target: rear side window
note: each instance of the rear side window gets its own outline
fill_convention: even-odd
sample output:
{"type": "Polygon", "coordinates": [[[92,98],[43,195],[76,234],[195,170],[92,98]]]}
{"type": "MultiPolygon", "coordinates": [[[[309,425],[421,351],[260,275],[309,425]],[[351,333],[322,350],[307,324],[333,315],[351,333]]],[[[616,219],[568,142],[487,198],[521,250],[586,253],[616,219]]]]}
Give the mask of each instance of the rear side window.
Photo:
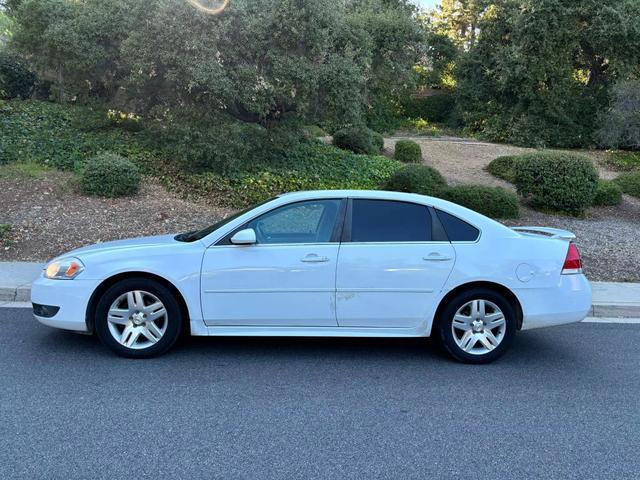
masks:
{"type": "Polygon", "coordinates": [[[431,216],[427,207],[411,203],[391,201],[354,199],[352,206],[351,242],[388,242],[431,241],[432,234],[431,229],[431,216]]]}
{"type": "Polygon", "coordinates": [[[466,241],[471,242],[475,241],[479,238],[480,232],[478,229],[457,217],[440,210],[436,210],[438,217],[446,232],[448,237],[451,242],[456,242],[466,241]]]}

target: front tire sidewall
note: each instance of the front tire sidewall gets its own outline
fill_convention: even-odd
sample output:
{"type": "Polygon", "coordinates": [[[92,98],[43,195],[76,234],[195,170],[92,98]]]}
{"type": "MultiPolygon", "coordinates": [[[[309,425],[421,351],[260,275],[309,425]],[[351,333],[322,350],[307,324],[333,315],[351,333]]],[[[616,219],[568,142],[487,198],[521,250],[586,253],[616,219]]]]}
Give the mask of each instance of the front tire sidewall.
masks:
{"type": "Polygon", "coordinates": [[[450,355],[457,360],[464,363],[475,364],[482,364],[494,361],[505,353],[514,339],[516,328],[516,316],[513,306],[500,294],[491,290],[485,289],[473,289],[459,295],[449,302],[442,312],[438,322],[437,335],[441,344],[450,355]],[[506,324],[505,334],[501,343],[493,350],[484,354],[478,355],[467,353],[458,346],[453,337],[452,328],[453,319],[457,311],[466,303],[473,300],[487,300],[497,305],[504,315],[506,324]]]}
{"type": "Polygon", "coordinates": [[[132,278],[117,283],[106,291],[101,298],[96,308],[95,327],[96,334],[102,343],[118,355],[129,358],[150,358],[164,353],[172,347],[180,335],[182,324],[182,313],[179,305],[173,293],[163,285],[155,281],[147,279],[136,279],[132,278]],[[133,349],[125,347],[116,341],[110,333],[107,319],[109,310],[113,302],[124,293],[136,290],[146,291],[156,296],[164,305],[167,312],[167,328],[163,336],[156,344],[144,349],[133,349]]]}

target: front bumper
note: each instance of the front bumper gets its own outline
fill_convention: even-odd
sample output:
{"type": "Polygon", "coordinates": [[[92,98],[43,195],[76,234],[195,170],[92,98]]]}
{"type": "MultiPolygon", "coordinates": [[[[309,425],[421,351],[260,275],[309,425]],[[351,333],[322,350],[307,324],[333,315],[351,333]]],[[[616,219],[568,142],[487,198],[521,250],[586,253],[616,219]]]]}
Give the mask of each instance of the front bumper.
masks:
{"type": "Polygon", "coordinates": [[[590,284],[583,274],[561,275],[558,285],[552,288],[516,289],[515,293],[521,303],[523,314],[523,321],[522,330],[526,330],[579,322],[587,316],[592,306],[592,292],[590,284]]]}
{"type": "Polygon", "coordinates": [[[51,327],[81,332],[89,332],[86,322],[87,306],[92,294],[101,281],[95,280],[83,280],[79,278],[71,280],[50,280],[41,276],[32,284],[31,297],[32,303],[49,306],[59,307],[58,312],[49,318],[33,314],[40,323],[51,327]]]}

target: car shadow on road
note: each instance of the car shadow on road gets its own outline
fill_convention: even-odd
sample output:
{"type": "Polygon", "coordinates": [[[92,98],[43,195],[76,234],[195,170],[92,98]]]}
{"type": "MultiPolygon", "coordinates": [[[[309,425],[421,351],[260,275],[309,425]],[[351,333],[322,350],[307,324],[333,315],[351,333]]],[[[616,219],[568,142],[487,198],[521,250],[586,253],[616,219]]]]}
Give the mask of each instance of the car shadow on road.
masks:
{"type": "MultiPolygon", "coordinates": [[[[250,359],[274,362],[316,361],[325,362],[373,361],[377,363],[388,361],[413,363],[417,362],[438,365],[448,364],[459,365],[446,355],[433,339],[427,338],[394,339],[390,338],[321,338],[299,337],[186,337],[179,340],[171,351],[152,361],[160,361],[164,358],[201,364],[220,360],[242,362],[250,359]]],[[[525,365],[531,366],[542,360],[556,359],[564,364],[581,361],[581,350],[573,349],[566,335],[554,335],[553,331],[577,327],[571,326],[557,329],[520,333],[505,356],[494,363],[517,367],[525,365]]],[[[93,336],[52,330],[41,337],[41,348],[61,354],[65,351],[70,354],[89,355],[101,358],[117,358],[93,336]]]]}

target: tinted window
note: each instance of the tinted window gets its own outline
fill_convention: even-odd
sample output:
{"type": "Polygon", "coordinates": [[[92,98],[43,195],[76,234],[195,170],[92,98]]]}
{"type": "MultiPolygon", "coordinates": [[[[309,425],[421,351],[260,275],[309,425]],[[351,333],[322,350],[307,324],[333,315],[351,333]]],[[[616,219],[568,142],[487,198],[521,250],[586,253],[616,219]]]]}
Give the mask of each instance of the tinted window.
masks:
{"type": "Polygon", "coordinates": [[[478,239],[480,233],[478,229],[455,216],[437,209],[437,214],[445,230],[450,241],[474,241],[478,239]]]}
{"type": "Polygon", "coordinates": [[[318,200],[297,203],[281,207],[267,213],[249,222],[244,228],[252,228],[256,231],[257,243],[262,244],[305,243],[319,243],[330,242],[336,222],[341,200],[318,200]]]}
{"type": "Polygon", "coordinates": [[[427,207],[410,203],[375,200],[357,200],[353,200],[351,235],[351,242],[393,242],[416,241],[431,241],[431,217],[427,207]]]}

